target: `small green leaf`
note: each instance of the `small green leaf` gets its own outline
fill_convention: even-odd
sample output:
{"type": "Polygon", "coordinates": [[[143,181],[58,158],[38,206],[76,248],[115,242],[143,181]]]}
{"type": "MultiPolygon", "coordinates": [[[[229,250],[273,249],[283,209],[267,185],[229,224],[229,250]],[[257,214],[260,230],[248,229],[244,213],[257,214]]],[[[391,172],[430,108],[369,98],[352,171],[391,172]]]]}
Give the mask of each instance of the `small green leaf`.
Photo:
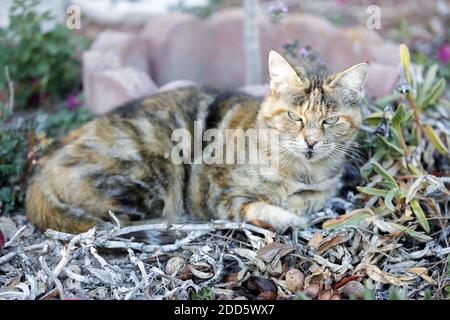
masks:
{"type": "Polygon", "coordinates": [[[423,84],[422,88],[423,92],[428,92],[434,82],[435,82],[436,76],[438,69],[438,64],[433,64],[427,71],[423,84]]]}
{"type": "Polygon", "coordinates": [[[384,144],[390,149],[392,149],[402,155],[403,155],[404,152],[402,148],[390,142],[385,138],[381,136],[378,136],[382,142],[384,144]]]}
{"type": "Polygon", "coordinates": [[[386,105],[391,104],[395,101],[399,99],[400,95],[401,94],[397,93],[397,92],[386,96],[384,96],[375,101],[375,105],[379,107],[384,108],[386,105]]]}
{"type": "Polygon", "coordinates": [[[352,212],[342,215],[335,219],[331,219],[326,221],[322,224],[322,229],[337,229],[341,227],[347,226],[356,225],[368,218],[374,215],[372,210],[368,209],[357,209],[352,212]]]}
{"type": "Polygon", "coordinates": [[[215,299],[215,295],[210,288],[206,287],[204,287],[197,292],[193,292],[191,297],[193,301],[194,300],[213,300],[215,299]]]}
{"type": "Polygon", "coordinates": [[[423,174],[420,170],[413,165],[409,163],[408,166],[409,169],[413,175],[422,176],[423,174]]]}
{"type": "Polygon", "coordinates": [[[446,83],[445,79],[441,79],[441,80],[437,82],[429,92],[422,102],[419,106],[419,109],[423,110],[424,109],[431,104],[435,103],[437,99],[441,96],[444,90],[446,83]]]}
{"type": "Polygon", "coordinates": [[[428,289],[426,289],[424,293],[424,300],[432,300],[432,294],[430,290],[428,289]]]}
{"type": "Polygon", "coordinates": [[[387,208],[393,212],[395,211],[395,207],[392,201],[393,201],[394,198],[396,194],[399,189],[397,188],[395,189],[393,189],[388,192],[384,200],[385,200],[385,204],[387,208]]]}
{"type": "Polygon", "coordinates": [[[407,227],[394,223],[388,223],[399,230],[404,232],[415,239],[422,242],[427,242],[433,240],[433,238],[421,232],[418,232],[411,229],[407,227]]]}
{"type": "Polygon", "coordinates": [[[400,128],[402,122],[403,123],[407,118],[407,113],[405,105],[402,102],[398,107],[394,114],[393,119],[392,117],[391,123],[394,127],[399,128],[400,128]]]}
{"type": "Polygon", "coordinates": [[[387,194],[388,192],[389,191],[380,189],[368,187],[357,187],[357,189],[358,191],[369,195],[376,196],[385,197],[387,194]]]}
{"type": "Polygon", "coordinates": [[[372,165],[375,171],[386,180],[393,183],[397,188],[398,186],[398,184],[397,183],[390,173],[380,165],[377,161],[373,160],[371,161],[372,165]]]}
{"type": "Polygon", "coordinates": [[[438,152],[444,155],[448,155],[449,151],[442,141],[429,124],[425,124],[424,127],[425,130],[432,143],[435,147],[438,152]]]}
{"type": "Polygon", "coordinates": [[[428,233],[430,233],[430,228],[426,217],[418,200],[416,199],[412,199],[410,203],[410,205],[417,219],[424,230],[428,233]]]}

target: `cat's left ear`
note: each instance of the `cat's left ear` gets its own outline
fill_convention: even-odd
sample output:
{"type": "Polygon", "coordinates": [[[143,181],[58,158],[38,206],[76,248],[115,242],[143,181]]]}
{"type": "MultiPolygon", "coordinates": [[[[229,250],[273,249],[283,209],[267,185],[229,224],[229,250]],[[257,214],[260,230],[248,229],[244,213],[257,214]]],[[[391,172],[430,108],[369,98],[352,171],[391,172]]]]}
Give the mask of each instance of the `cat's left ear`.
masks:
{"type": "Polygon", "coordinates": [[[364,63],[360,63],[353,66],[342,72],[336,74],[334,79],[330,82],[330,87],[337,87],[337,86],[350,89],[359,93],[363,88],[368,76],[369,64],[365,62],[364,63]]]}
{"type": "Polygon", "coordinates": [[[303,79],[303,70],[301,69],[295,70],[285,58],[275,51],[271,50],[269,54],[269,63],[270,83],[270,87],[272,91],[280,93],[286,91],[286,89],[305,85],[303,79]]]}

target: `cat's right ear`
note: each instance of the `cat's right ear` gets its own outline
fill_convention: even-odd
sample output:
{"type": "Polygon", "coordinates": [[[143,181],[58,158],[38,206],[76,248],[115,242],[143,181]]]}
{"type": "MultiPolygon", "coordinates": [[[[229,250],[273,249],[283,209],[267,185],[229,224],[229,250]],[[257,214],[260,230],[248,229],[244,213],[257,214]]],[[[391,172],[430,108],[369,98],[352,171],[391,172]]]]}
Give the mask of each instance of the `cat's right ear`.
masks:
{"type": "Polygon", "coordinates": [[[280,93],[286,90],[287,88],[301,84],[301,80],[297,73],[294,69],[285,58],[283,58],[280,54],[273,50],[271,50],[269,54],[269,65],[270,83],[270,87],[271,91],[280,93]]]}

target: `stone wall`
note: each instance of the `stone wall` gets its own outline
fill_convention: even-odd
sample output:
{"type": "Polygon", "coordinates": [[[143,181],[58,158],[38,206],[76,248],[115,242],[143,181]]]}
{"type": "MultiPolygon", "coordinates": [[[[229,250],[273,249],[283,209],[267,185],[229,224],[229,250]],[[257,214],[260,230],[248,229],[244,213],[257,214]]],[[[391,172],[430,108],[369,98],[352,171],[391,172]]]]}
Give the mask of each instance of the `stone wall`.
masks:
{"type": "MultiPolygon", "coordinates": [[[[183,13],[171,13],[151,18],[139,34],[134,34],[110,30],[100,33],[89,51],[84,53],[84,83],[88,105],[97,113],[109,111],[128,99],[138,98],[156,91],[158,87],[181,79],[214,86],[241,87],[245,85],[244,63],[243,10],[238,7],[217,12],[207,19],[203,19],[183,13]],[[114,100],[108,95],[115,95],[114,100]]],[[[398,45],[386,42],[377,33],[362,26],[350,27],[340,27],[319,16],[293,13],[278,23],[272,23],[266,15],[260,17],[260,30],[261,56],[263,63],[263,78],[268,79],[267,57],[270,49],[281,51],[283,45],[297,39],[303,44],[312,46],[325,60],[329,69],[336,71],[347,68],[354,64],[364,61],[370,62],[370,70],[366,90],[368,97],[380,97],[392,91],[397,79],[399,58],[398,45]]],[[[264,84],[258,89],[253,86],[254,92],[264,92],[264,84]]]]}

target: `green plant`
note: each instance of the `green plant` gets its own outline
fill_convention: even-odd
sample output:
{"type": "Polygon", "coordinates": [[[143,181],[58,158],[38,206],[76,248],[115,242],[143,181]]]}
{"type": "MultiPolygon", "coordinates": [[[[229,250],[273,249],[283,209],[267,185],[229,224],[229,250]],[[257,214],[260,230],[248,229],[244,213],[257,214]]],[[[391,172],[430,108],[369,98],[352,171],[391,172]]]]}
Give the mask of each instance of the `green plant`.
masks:
{"type": "Polygon", "coordinates": [[[36,159],[46,151],[51,146],[53,141],[61,136],[68,131],[79,126],[90,119],[92,115],[89,111],[83,108],[71,111],[64,108],[52,113],[38,112],[30,116],[24,117],[13,116],[6,105],[0,104],[1,117],[0,134],[0,214],[13,212],[22,210],[24,200],[27,178],[36,159]]]}
{"type": "Polygon", "coordinates": [[[437,66],[433,65],[428,69],[422,82],[417,81],[412,74],[409,52],[406,46],[402,45],[400,49],[403,70],[401,76],[402,82],[399,87],[400,94],[396,96],[402,100],[392,112],[390,108],[374,112],[366,118],[366,124],[375,128],[373,132],[374,140],[370,141],[372,154],[371,158],[361,169],[361,174],[368,179],[368,185],[359,187],[358,190],[376,200],[374,211],[380,215],[390,214],[397,219],[396,223],[389,223],[390,227],[406,233],[420,241],[428,241],[432,239],[421,232],[417,232],[414,225],[405,226],[404,222],[415,219],[426,234],[431,233],[431,228],[429,222],[430,216],[439,215],[436,207],[444,198],[432,197],[426,194],[433,188],[444,194],[450,194],[442,181],[437,175],[447,175],[447,172],[439,172],[439,168],[433,168],[433,173],[428,172],[429,168],[423,156],[425,148],[435,159],[442,158],[448,163],[450,156],[449,149],[445,142],[449,137],[432,121],[427,120],[426,114],[445,103],[440,97],[444,91],[445,79],[437,79],[437,66]]]}
{"type": "Polygon", "coordinates": [[[192,300],[213,300],[215,299],[215,295],[210,288],[206,287],[202,287],[198,292],[193,292],[191,296],[192,300]]]}
{"type": "MultiPolygon", "coordinates": [[[[35,107],[49,100],[54,101],[62,97],[71,91],[78,90],[80,85],[80,62],[78,58],[79,53],[85,44],[82,39],[72,36],[71,31],[61,24],[57,24],[55,19],[48,11],[41,13],[36,10],[39,0],[14,0],[11,8],[10,19],[10,27],[0,29],[0,66],[8,66],[16,88],[15,103],[16,107],[21,108],[28,106],[35,107]],[[44,24],[56,24],[50,31],[44,30],[44,24]]],[[[6,80],[1,70],[0,75],[0,88],[5,87],[6,80]]],[[[0,92],[0,96],[6,96],[5,92],[0,92]]]]}

